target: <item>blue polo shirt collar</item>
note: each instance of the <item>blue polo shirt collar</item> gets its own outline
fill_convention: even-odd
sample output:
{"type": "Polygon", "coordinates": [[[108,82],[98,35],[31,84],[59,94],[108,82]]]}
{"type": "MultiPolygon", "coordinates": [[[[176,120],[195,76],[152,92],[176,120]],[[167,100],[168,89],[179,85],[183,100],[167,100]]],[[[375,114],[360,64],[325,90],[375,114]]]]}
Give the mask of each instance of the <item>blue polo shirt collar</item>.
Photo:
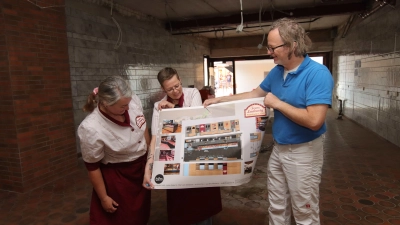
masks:
{"type": "MultiPolygon", "coordinates": [[[[311,59],[310,58],[307,53],[306,55],[305,53],[304,58],[303,62],[300,65],[296,71],[288,73],[294,75],[295,75],[299,73],[306,68],[308,64],[309,64],[311,59]]],[[[284,69],[285,68],[281,65],[278,65],[278,67],[283,74],[284,69]]]]}

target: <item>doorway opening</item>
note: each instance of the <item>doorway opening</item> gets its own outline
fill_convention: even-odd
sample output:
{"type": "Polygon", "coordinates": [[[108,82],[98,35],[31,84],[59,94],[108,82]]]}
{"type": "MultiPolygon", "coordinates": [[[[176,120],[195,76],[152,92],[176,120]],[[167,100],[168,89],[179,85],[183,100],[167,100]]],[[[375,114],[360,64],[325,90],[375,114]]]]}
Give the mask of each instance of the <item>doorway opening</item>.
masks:
{"type": "MultiPolygon", "coordinates": [[[[204,59],[204,77],[205,85],[214,91],[214,96],[219,97],[232,95],[250,91],[258,87],[269,73],[276,65],[273,60],[269,55],[240,57],[215,58],[211,58],[205,54],[204,59]]],[[[325,52],[323,53],[310,53],[309,56],[312,60],[316,61],[326,66],[331,71],[331,52],[325,52]]]]}

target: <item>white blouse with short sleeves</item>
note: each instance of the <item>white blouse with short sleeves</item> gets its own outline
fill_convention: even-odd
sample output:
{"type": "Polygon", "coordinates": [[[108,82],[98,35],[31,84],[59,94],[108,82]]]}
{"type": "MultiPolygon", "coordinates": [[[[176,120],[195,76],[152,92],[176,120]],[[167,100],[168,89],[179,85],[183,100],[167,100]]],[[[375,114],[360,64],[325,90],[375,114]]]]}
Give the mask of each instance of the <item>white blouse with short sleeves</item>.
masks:
{"type": "Polygon", "coordinates": [[[110,163],[128,162],[133,161],[146,153],[147,149],[147,145],[144,135],[146,128],[146,123],[141,102],[138,96],[133,95],[129,105],[128,113],[130,118],[130,126],[121,126],[113,122],[106,117],[99,111],[98,107],[84,119],[78,128],[78,135],[80,139],[80,143],[83,161],[90,163],[101,162],[105,164],[110,163]]]}
{"type": "MultiPolygon", "coordinates": [[[[182,91],[184,95],[184,100],[182,108],[183,107],[202,106],[202,101],[201,96],[199,92],[196,88],[183,88],[182,91]]],[[[164,98],[154,104],[153,114],[152,118],[152,122],[151,131],[152,135],[157,135],[159,116],[158,105],[162,100],[166,100],[167,96],[164,97],[164,98]]]]}

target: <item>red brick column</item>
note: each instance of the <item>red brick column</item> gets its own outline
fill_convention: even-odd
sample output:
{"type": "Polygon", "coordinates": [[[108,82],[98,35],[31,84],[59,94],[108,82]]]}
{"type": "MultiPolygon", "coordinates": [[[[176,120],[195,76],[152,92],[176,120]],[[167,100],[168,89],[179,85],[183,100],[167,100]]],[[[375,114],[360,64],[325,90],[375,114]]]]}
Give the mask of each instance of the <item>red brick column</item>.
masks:
{"type": "MultiPolygon", "coordinates": [[[[77,157],[69,67],[66,28],[65,7],[41,8],[25,0],[1,0],[0,5],[0,134],[0,189],[21,192],[27,191],[53,181],[77,169],[77,157]]],[[[34,0],[40,7],[59,5],[65,5],[64,0],[34,0]]]]}

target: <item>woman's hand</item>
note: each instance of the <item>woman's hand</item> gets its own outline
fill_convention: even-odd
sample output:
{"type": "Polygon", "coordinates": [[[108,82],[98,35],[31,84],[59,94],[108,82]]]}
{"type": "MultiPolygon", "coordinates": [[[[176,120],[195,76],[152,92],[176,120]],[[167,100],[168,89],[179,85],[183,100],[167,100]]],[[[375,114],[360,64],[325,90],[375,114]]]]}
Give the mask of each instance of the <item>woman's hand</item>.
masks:
{"type": "Polygon", "coordinates": [[[111,197],[107,196],[105,198],[101,199],[101,203],[104,210],[109,213],[113,213],[117,210],[118,204],[118,203],[114,201],[111,197]]]}
{"type": "Polygon", "coordinates": [[[175,106],[173,103],[169,102],[166,100],[161,100],[163,101],[159,102],[158,106],[158,110],[169,108],[174,108],[175,106]]]}
{"type": "Polygon", "coordinates": [[[151,179],[153,166],[153,160],[151,159],[149,159],[146,164],[144,176],[142,186],[147,189],[149,190],[154,189],[154,185],[151,183],[151,179]]]}

